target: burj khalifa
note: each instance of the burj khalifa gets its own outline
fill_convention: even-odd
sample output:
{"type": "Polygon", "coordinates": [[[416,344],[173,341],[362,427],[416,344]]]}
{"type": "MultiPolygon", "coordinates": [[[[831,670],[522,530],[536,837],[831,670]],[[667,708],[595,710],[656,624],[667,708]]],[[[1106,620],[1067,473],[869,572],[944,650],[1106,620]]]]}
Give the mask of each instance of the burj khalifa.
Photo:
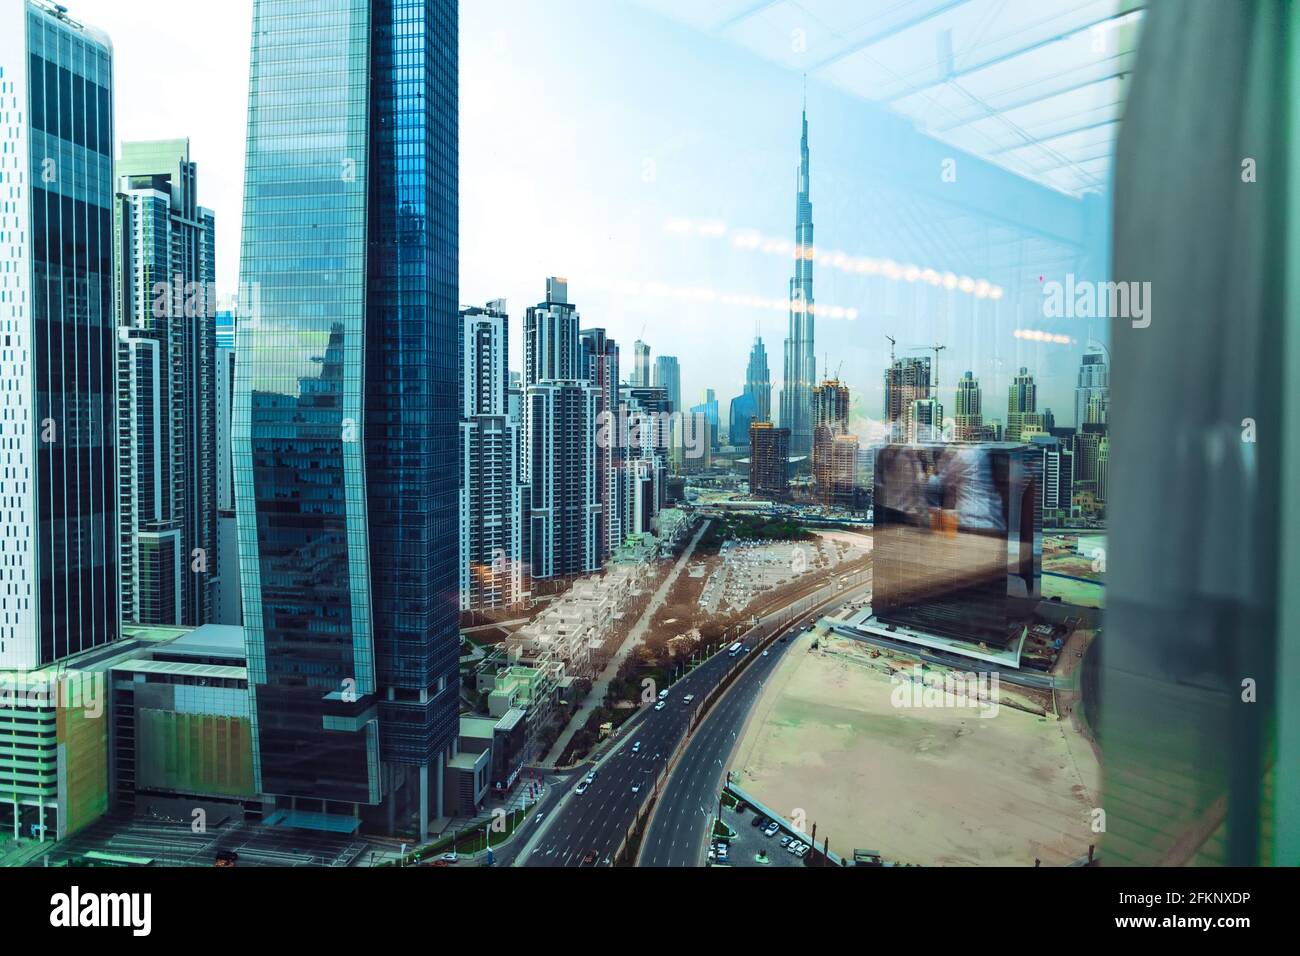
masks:
{"type": "Polygon", "coordinates": [[[808,121],[805,101],[802,113],[802,132],[797,183],[795,246],[795,269],[789,285],[789,329],[784,344],[784,362],[780,412],[780,425],[790,430],[789,448],[791,457],[810,455],[812,440],[812,390],[815,382],[813,277],[814,235],[809,177],[808,121]]]}

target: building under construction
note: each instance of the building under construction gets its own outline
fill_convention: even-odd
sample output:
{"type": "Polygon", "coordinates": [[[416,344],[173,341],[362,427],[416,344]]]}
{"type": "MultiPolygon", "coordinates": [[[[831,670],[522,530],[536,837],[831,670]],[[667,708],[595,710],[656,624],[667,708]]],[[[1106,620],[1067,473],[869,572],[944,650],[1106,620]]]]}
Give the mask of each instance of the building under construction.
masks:
{"type": "Polygon", "coordinates": [[[754,497],[778,500],[786,498],[789,492],[788,477],[788,467],[790,432],[789,428],[778,428],[769,422],[752,422],[750,428],[750,494],[754,497]]]}
{"type": "Polygon", "coordinates": [[[829,507],[850,509],[854,508],[857,464],[858,439],[848,432],[850,396],[848,387],[836,379],[826,379],[813,390],[813,434],[812,465],[815,495],[820,503],[829,507]]]}

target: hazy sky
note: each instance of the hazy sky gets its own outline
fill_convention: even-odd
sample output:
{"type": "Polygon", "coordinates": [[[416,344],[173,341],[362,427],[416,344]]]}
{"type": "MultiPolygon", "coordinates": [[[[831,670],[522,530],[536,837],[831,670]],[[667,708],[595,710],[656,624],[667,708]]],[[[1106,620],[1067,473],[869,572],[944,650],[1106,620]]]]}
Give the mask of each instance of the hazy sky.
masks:
{"type": "MultiPolygon", "coordinates": [[[[508,299],[516,369],[523,310],[543,297],[546,275],[565,275],[585,326],[604,326],[620,343],[626,370],[636,337],[681,361],[684,399],[694,403],[705,387],[714,387],[724,408],[739,389],[756,327],[766,342],[773,383],[780,382],[790,250],[775,245],[793,236],[801,77],[620,0],[475,0],[461,3],[460,249],[462,303],[508,299]]],[[[883,183],[875,169],[883,153],[905,149],[918,134],[859,102],[816,84],[809,84],[813,195],[817,248],[988,279],[1006,288],[1001,301],[816,264],[817,366],[839,367],[866,415],[879,416],[881,375],[893,334],[902,350],[941,340],[940,396],[951,416],[953,383],[969,367],[983,380],[985,417],[1005,418],[1006,388],[1019,365],[1038,375],[1041,406],[1053,407],[1061,424],[1071,424],[1075,370],[1089,334],[1101,335],[1103,324],[1046,320],[1038,312],[1036,263],[981,276],[990,251],[977,240],[953,241],[954,226],[911,199],[917,183],[902,175],[883,183]],[[1070,335],[1074,344],[1057,345],[1016,338],[1017,327],[1070,335]]],[[[72,14],[109,31],[115,44],[118,140],[189,137],[199,170],[200,202],[216,213],[218,292],[233,292],[237,285],[252,0],[67,0],[72,14]]]]}

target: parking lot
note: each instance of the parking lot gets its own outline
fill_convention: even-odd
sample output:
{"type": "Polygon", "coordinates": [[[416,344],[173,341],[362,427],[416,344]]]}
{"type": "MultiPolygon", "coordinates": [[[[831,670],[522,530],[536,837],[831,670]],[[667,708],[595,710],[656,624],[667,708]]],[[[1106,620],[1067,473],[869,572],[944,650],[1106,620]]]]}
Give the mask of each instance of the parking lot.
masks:
{"type": "Polygon", "coordinates": [[[801,858],[788,852],[781,840],[786,840],[788,845],[793,839],[789,830],[780,826],[780,821],[775,821],[778,825],[777,831],[771,836],[765,835],[765,828],[754,824],[756,815],[763,815],[752,807],[739,811],[723,807],[723,822],[736,831],[736,837],[730,841],[725,865],[740,867],[782,866],[786,867],[803,866],[810,855],[806,854],[801,858]]]}

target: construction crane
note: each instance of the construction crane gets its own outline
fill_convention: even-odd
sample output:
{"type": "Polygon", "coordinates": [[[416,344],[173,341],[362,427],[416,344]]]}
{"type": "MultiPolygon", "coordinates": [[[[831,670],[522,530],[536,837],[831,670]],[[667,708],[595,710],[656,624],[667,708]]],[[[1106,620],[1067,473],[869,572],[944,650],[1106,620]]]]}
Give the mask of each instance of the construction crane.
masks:
{"type": "Polygon", "coordinates": [[[890,366],[892,369],[895,359],[895,350],[896,340],[893,336],[885,335],[885,337],[890,343],[891,348],[890,359],[890,366]]]}
{"type": "Polygon", "coordinates": [[[935,345],[914,347],[909,351],[934,351],[934,362],[932,383],[932,387],[937,395],[939,380],[938,372],[939,352],[946,349],[945,345],[935,343],[935,345]]]}

